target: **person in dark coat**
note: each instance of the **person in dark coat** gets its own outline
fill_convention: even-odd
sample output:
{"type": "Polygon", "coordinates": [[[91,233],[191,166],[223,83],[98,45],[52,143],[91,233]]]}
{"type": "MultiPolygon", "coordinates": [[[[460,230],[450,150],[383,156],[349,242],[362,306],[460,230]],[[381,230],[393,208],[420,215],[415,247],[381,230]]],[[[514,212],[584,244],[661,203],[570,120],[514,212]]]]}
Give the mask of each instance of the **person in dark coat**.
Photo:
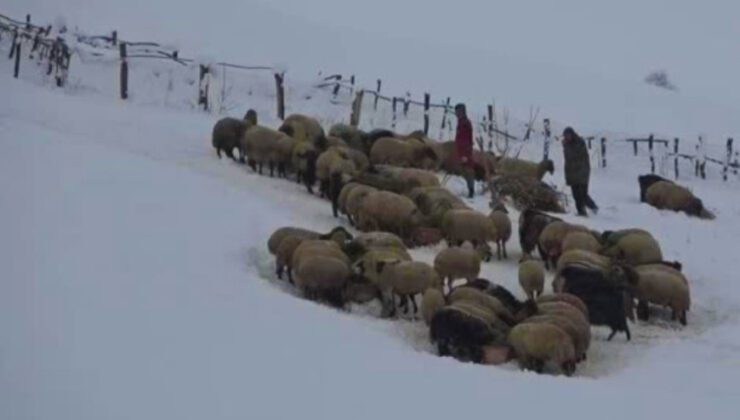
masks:
{"type": "Polygon", "coordinates": [[[577,210],[579,215],[586,216],[586,208],[591,209],[595,214],[598,210],[598,207],[588,193],[588,188],[590,176],[590,164],[588,150],[584,140],[577,134],[573,128],[567,127],[563,133],[564,172],[567,185],[571,187],[577,210]]]}
{"type": "Polygon", "coordinates": [[[464,104],[460,103],[455,106],[455,112],[457,119],[457,125],[455,143],[456,158],[460,162],[462,170],[462,174],[466,181],[468,189],[469,198],[473,198],[474,194],[474,184],[475,176],[473,154],[473,132],[472,125],[466,113],[466,108],[464,104]]]}

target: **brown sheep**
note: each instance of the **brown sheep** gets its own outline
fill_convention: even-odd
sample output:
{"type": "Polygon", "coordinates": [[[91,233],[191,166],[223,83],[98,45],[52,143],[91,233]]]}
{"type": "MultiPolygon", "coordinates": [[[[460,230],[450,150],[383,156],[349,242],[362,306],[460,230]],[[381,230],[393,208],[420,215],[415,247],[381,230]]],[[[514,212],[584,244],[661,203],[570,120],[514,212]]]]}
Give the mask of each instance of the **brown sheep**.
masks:
{"type": "Polygon", "coordinates": [[[437,165],[437,155],[431,147],[420,142],[412,140],[408,141],[395,138],[385,137],[377,140],[373,145],[370,151],[370,160],[372,164],[386,164],[403,167],[414,167],[424,169],[434,169],[437,165]]]}
{"type": "Polygon", "coordinates": [[[546,363],[551,362],[560,367],[564,374],[568,376],[574,374],[577,356],[573,340],[562,328],[550,323],[522,323],[515,326],[509,333],[508,340],[513,349],[521,368],[528,369],[541,373],[546,363]]]}
{"type": "Polygon", "coordinates": [[[274,176],[275,161],[278,142],[285,137],[285,134],[263,126],[253,126],[248,129],[240,140],[240,152],[249,159],[252,169],[262,175],[262,168],[265,163],[269,164],[270,176],[274,176]]]}
{"type": "Polygon", "coordinates": [[[545,268],[549,269],[555,265],[559,257],[562,253],[562,246],[563,240],[568,233],[576,231],[589,232],[588,228],[584,226],[572,224],[561,221],[557,221],[547,225],[541,232],[538,242],[539,248],[542,258],[545,262],[545,268]]]}
{"type": "Polygon", "coordinates": [[[316,163],[318,156],[318,150],[313,144],[307,141],[299,141],[293,146],[292,157],[292,164],[293,168],[296,172],[296,181],[299,183],[303,182],[305,185],[309,193],[313,194],[313,186],[316,180],[316,163]]]}
{"type": "Polygon", "coordinates": [[[499,209],[494,209],[489,215],[489,217],[493,222],[495,226],[497,235],[495,240],[497,248],[497,260],[508,259],[508,256],[506,248],[506,244],[510,238],[512,233],[512,225],[505,207],[503,210],[499,209]]]}
{"type": "Polygon", "coordinates": [[[440,276],[443,281],[447,281],[448,290],[452,290],[454,280],[460,279],[464,279],[468,282],[475,280],[479,274],[483,257],[480,251],[465,247],[450,247],[439,252],[434,259],[434,268],[440,276]]]}
{"type": "Polygon", "coordinates": [[[526,160],[514,158],[501,157],[496,163],[495,170],[498,175],[520,176],[536,178],[538,180],[542,180],[547,172],[554,173],[554,165],[552,161],[548,159],[542,161],[538,163],[531,162],[526,160]]]}
{"type": "Polygon", "coordinates": [[[239,147],[239,141],[250,126],[247,121],[229,117],[218,120],[214,127],[212,133],[212,144],[215,149],[220,160],[222,150],[227,156],[237,162],[237,160],[233,153],[234,149],[239,147]]]}
{"type": "Polygon", "coordinates": [[[386,191],[374,191],[367,194],[361,202],[358,217],[356,220],[358,229],[363,231],[380,230],[388,231],[396,234],[405,239],[409,238],[414,229],[421,224],[421,214],[415,204],[411,200],[404,196],[386,191]]]}
{"type": "Polygon", "coordinates": [[[666,209],[676,211],[680,211],[692,216],[709,219],[713,219],[714,215],[705,208],[702,201],[691,193],[687,188],[671,182],[661,181],[654,184],[647,189],[646,196],[647,203],[658,209],[666,209]]]}
{"type": "MultiPolygon", "coordinates": [[[[400,296],[403,308],[407,311],[408,299],[412,302],[414,315],[418,310],[415,295],[424,293],[427,289],[432,288],[440,289],[442,286],[438,275],[434,269],[428,264],[416,261],[404,261],[398,260],[388,262],[382,261],[377,263],[375,267],[375,271],[377,278],[377,284],[383,295],[392,302],[395,302],[394,295],[400,296]]],[[[395,313],[395,304],[392,304],[391,314],[395,313]]]]}
{"type": "Polygon", "coordinates": [[[322,151],[327,148],[327,141],[324,130],[316,119],[302,114],[290,114],[284,121],[278,130],[300,141],[307,141],[314,145],[317,149],[322,151]]]}
{"type": "Polygon", "coordinates": [[[573,231],[566,234],[562,242],[562,252],[578,249],[598,253],[601,251],[601,244],[591,233],[582,231],[573,231]]]}
{"type": "Polygon", "coordinates": [[[344,305],[343,293],[351,275],[351,270],[348,263],[338,258],[329,256],[318,255],[303,259],[296,268],[295,283],[304,293],[307,298],[314,300],[324,300],[336,307],[340,307],[344,305]]]}
{"type": "Polygon", "coordinates": [[[544,292],[545,274],[541,262],[532,259],[528,259],[520,262],[518,276],[520,285],[527,295],[528,299],[533,301],[544,292]]]}
{"type": "Polygon", "coordinates": [[[647,320],[649,316],[648,304],[651,303],[671,308],[673,321],[678,319],[683,326],[687,324],[686,312],[690,309],[691,302],[688,281],[681,272],[664,264],[647,264],[635,268],[639,276],[639,281],[637,287],[638,309],[638,317],[643,320],[647,320]]]}
{"type": "Polygon", "coordinates": [[[490,241],[495,241],[497,237],[496,228],[492,220],[482,213],[472,210],[458,210],[454,209],[446,212],[442,221],[441,227],[449,246],[459,246],[468,240],[475,248],[485,245],[490,241]]]}
{"type": "Polygon", "coordinates": [[[602,251],[603,255],[623,261],[631,265],[639,265],[659,262],[663,260],[663,256],[660,246],[653,236],[646,232],[635,232],[623,235],[611,246],[602,251]]]}

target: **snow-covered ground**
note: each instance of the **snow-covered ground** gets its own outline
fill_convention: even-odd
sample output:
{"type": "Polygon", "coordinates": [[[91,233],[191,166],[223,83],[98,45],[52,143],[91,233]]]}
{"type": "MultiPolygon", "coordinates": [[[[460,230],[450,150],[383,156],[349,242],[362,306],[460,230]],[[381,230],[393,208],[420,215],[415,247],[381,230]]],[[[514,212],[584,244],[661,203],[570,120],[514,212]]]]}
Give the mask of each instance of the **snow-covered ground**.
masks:
{"type": "MultiPolygon", "coordinates": [[[[265,240],[276,227],[291,224],[326,230],[345,221],[331,218],[330,206],[294,183],[260,176],[226,159],[218,161],[210,145],[210,131],[216,118],[164,100],[153,88],[126,103],[116,100],[113,81],[110,92],[96,88],[104,73],[85,67],[75,84],[64,91],[40,85],[34,77],[12,80],[9,60],[0,59],[0,146],[0,419],[260,418],[448,418],[504,415],[590,417],[734,418],[740,406],[735,389],[740,368],[740,288],[735,277],[740,209],[737,177],[724,184],[712,168],[709,180],[683,179],[718,216],[710,223],[639,204],[636,176],[649,168],[646,157],[632,158],[629,145],[610,145],[608,168],[594,168],[592,190],[602,212],[587,220],[571,218],[599,229],[644,227],[659,239],[667,259],[680,260],[691,283],[692,307],[686,329],[660,316],[632,325],[633,341],[627,343],[621,335],[606,343],[607,330],[596,327],[591,351],[573,379],[519,372],[513,364],[497,367],[469,365],[434,356],[423,323],[406,320],[390,322],[359,313],[340,312],[301,299],[274,278],[265,240]]],[[[486,263],[483,275],[521,294],[514,274],[520,252],[516,238],[509,243],[510,261],[486,263]]],[[[327,123],[347,117],[326,99],[294,109],[313,110],[327,123]]],[[[548,180],[562,186],[561,155],[557,143],[552,148],[558,171],[548,180]]],[[[523,156],[539,158],[542,144],[535,140],[524,147],[523,156]]],[[[439,248],[413,250],[414,258],[430,262],[439,248]]],[[[248,105],[271,110],[273,104],[260,96],[248,105]]],[[[447,186],[461,194],[465,186],[455,178],[447,186]]],[[[371,115],[365,124],[385,124],[381,115],[371,115]]],[[[479,209],[488,207],[483,197],[470,202],[479,209]]]]}

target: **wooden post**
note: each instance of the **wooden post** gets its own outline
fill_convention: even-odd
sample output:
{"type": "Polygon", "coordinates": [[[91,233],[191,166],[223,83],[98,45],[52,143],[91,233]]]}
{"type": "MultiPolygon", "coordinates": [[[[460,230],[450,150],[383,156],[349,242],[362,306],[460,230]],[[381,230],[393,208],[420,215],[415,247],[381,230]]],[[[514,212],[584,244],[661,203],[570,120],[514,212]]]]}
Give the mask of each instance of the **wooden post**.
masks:
{"type": "Polygon", "coordinates": [[[429,127],[429,122],[430,115],[429,117],[430,107],[430,94],[425,92],[424,97],[424,133],[426,137],[428,135],[429,127]]]}
{"type": "Polygon", "coordinates": [[[127,48],[126,43],[122,42],[119,45],[120,56],[121,60],[120,79],[120,91],[121,99],[125,100],[128,99],[128,73],[127,52],[127,48]]]}
{"type": "Polygon", "coordinates": [[[411,96],[410,92],[407,92],[404,101],[403,111],[404,117],[408,117],[407,116],[410,106],[410,96],[411,96]]]}
{"type": "Polygon", "coordinates": [[[113,46],[116,46],[118,42],[118,37],[117,32],[115,29],[113,32],[112,30],[111,42],[113,46]]]}
{"type": "Polygon", "coordinates": [[[442,120],[441,129],[442,130],[446,129],[447,122],[447,118],[449,110],[451,98],[447,96],[445,103],[444,111],[442,120]]]}
{"type": "Polygon", "coordinates": [[[653,149],[654,147],[654,135],[650,134],[649,138],[648,136],[649,156],[651,164],[651,173],[655,174],[655,162],[653,149]]]}
{"type": "Polygon", "coordinates": [[[360,89],[357,92],[354,100],[352,106],[352,112],[350,118],[350,125],[354,127],[358,127],[360,121],[364,90],[360,89]]]}
{"type": "Polygon", "coordinates": [[[588,138],[587,136],[587,146],[590,151],[592,148],[592,143],[593,137],[589,136],[588,138]]]}
{"type": "Polygon", "coordinates": [[[397,103],[398,99],[397,97],[393,97],[392,102],[392,128],[394,131],[396,127],[397,117],[397,103]]]}
{"type": "Polygon", "coordinates": [[[31,16],[32,15],[28,14],[26,16],[26,29],[29,30],[31,29],[31,16]]]}
{"type": "Polygon", "coordinates": [[[199,77],[198,105],[202,105],[204,111],[208,111],[209,109],[208,97],[210,73],[210,66],[201,64],[199,67],[200,68],[199,77]]]}
{"type": "Polygon", "coordinates": [[[337,81],[333,90],[333,96],[335,100],[340,90],[340,83],[342,79],[342,77],[341,75],[337,75],[336,78],[337,81]]]}
{"type": "Polygon", "coordinates": [[[21,55],[21,44],[19,41],[15,46],[16,51],[15,52],[14,76],[14,78],[18,78],[19,76],[20,61],[21,55]]]}
{"type": "Polygon", "coordinates": [[[376,93],[374,101],[374,111],[377,111],[378,103],[381,90],[382,83],[381,79],[377,79],[377,86],[376,93]]]}
{"type": "Polygon", "coordinates": [[[733,140],[732,138],[728,138],[726,148],[727,146],[727,153],[725,162],[723,170],[723,181],[727,181],[728,176],[729,166],[730,165],[733,153],[733,140]]]}
{"type": "Polygon", "coordinates": [[[544,118],[543,123],[543,133],[544,137],[543,152],[543,159],[545,160],[549,159],[549,151],[551,140],[551,127],[549,118],[544,118]]]}
{"type": "Polygon", "coordinates": [[[351,88],[350,89],[350,94],[351,96],[354,95],[355,83],[355,75],[352,75],[350,79],[351,88]]]}
{"type": "Polygon", "coordinates": [[[638,147],[636,139],[633,139],[633,144],[634,156],[637,156],[638,154],[638,147]]]}
{"type": "Polygon", "coordinates": [[[8,57],[10,59],[12,59],[16,51],[15,46],[17,42],[18,36],[18,32],[17,27],[14,31],[13,38],[11,45],[10,51],[8,57]]]}
{"type": "Polygon", "coordinates": [[[274,77],[276,82],[276,87],[277,111],[277,115],[280,120],[283,120],[285,116],[284,90],[284,73],[274,73],[274,77]]]}
{"type": "Polygon", "coordinates": [[[602,136],[601,141],[601,149],[602,163],[602,167],[606,168],[607,164],[606,153],[606,138],[602,136]]]}
{"type": "Polygon", "coordinates": [[[679,138],[675,138],[674,141],[674,165],[675,179],[679,179],[679,138]]]}

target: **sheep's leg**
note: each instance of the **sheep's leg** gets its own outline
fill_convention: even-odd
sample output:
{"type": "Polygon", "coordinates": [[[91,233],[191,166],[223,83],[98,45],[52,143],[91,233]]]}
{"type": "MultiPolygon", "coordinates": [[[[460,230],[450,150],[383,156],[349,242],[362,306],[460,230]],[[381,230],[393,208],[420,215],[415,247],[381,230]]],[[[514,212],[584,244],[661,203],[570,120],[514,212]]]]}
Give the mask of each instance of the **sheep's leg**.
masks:
{"type": "Polygon", "coordinates": [[[356,225],[352,217],[348,212],[346,215],[349,222],[351,226],[356,227],[356,225]]]}
{"type": "Polygon", "coordinates": [[[637,311],[637,315],[638,319],[642,321],[646,321],[649,320],[649,309],[648,302],[645,300],[639,300],[638,302],[637,311]]]}
{"type": "Polygon", "coordinates": [[[631,333],[629,327],[625,321],[624,324],[624,331],[626,335],[627,339],[627,341],[631,341],[631,333]]]}
{"type": "Polygon", "coordinates": [[[283,271],[284,273],[284,266],[283,268],[282,264],[276,264],[276,274],[278,278],[278,279],[282,279],[283,271]]]}
{"type": "Polygon", "coordinates": [[[411,295],[409,296],[413,307],[413,315],[416,315],[418,311],[418,307],[416,301],[415,295],[411,295]]]}
{"type": "Polygon", "coordinates": [[[221,154],[221,150],[220,148],[216,148],[218,158],[220,159],[222,158],[221,154]]]}
{"type": "Polygon", "coordinates": [[[506,247],[506,242],[503,242],[503,253],[504,259],[508,259],[508,255],[506,247]]]}
{"type": "Polygon", "coordinates": [[[258,174],[261,175],[262,175],[263,165],[262,161],[261,163],[260,161],[257,165],[258,169],[258,174]]]}
{"type": "Polygon", "coordinates": [[[236,162],[238,162],[235,156],[234,157],[233,149],[229,150],[230,149],[226,149],[225,152],[226,156],[230,158],[236,162]]]}
{"type": "Polygon", "coordinates": [[[573,375],[576,369],[575,363],[571,361],[567,361],[569,362],[564,362],[561,369],[565,375],[569,377],[573,375]]]}
{"type": "Polygon", "coordinates": [[[687,324],[687,315],[685,310],[683,311],[681,311],[679,318],[680,323],[684,326],[688,325],[687,324]]]}
{"type": "Polygon", "coordinates": [[[497,257],[500,262],[502,259],[503,254],[502,251],[501,241],[500,240],[496,242],[497,248],[497,257]]]}
{"type": "Polygon", "coordinates": [[[267,164],[269,165],[270,177],[274,177],[275,165],[273,161],[271,161],[267,164]]]}
{"type": "Polygon", "coordinates": [[[290,267],[288,267],[287,271],[289,284],[294,284],[293,279],[292,272],[292,268],[290,267]]]}

